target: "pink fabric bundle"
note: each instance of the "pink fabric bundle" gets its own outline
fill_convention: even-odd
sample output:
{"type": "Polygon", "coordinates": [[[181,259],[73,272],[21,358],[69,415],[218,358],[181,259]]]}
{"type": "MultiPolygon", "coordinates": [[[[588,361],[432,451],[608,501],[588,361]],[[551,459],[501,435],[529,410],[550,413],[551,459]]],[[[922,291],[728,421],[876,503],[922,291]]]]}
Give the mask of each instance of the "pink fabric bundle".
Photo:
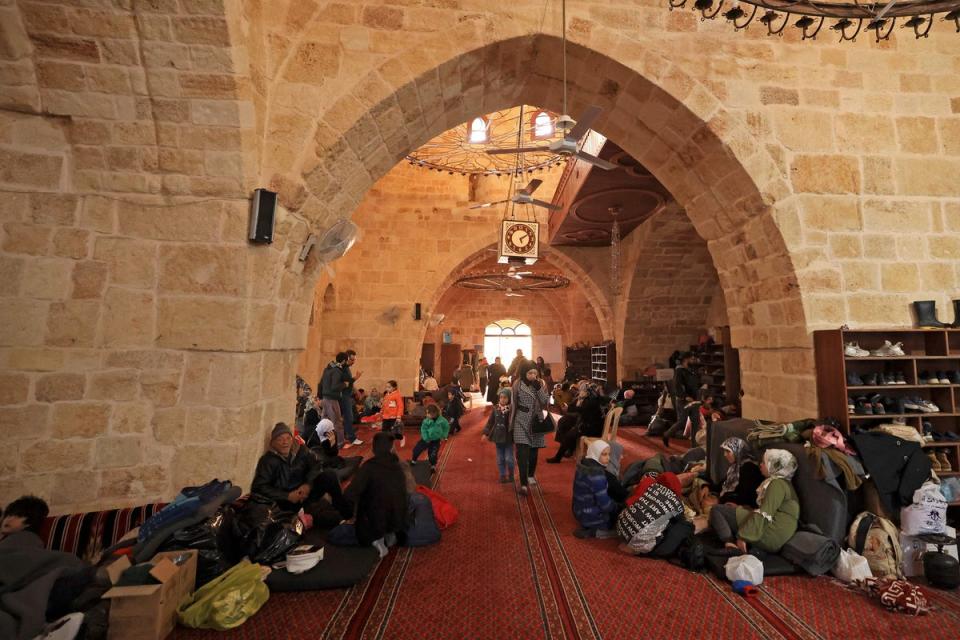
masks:
{"type": "Polygon", "coordinates": [[[831,425],[817,425],[814,429],[812,437],[813,444],[818,447],[823,448],[833,447],[849,455],[857,455],[846,443],[843,434],[831,425]]]}

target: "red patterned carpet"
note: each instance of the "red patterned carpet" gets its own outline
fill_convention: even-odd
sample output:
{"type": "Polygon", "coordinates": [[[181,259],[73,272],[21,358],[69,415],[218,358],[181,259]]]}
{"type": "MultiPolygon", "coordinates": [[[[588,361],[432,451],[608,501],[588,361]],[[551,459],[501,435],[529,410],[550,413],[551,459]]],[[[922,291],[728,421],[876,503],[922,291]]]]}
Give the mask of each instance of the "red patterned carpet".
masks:
{"type": "MultiPolygon", "coordinates": [[[[578,540],[571,535],[576,525],[570,509],[573,462],[549,465],[541,461],[557,447],[553,443],[542,453],[537,475],[541,485],[527,499],[518,498],[512,486],[498,484],[494,447],[479,440],[484,410],[476,409],[464,416],[464,430],[443,446],[436,488],[460,508],[460,521],[444,533],[440,544],[430,548],[393,550],[366,581],[349,590],[273,595],[258,614],[234,631],[223,633],[177,629],[177,639],[226,638],[379,638],[402,639],[442,638],[655,639],[721,638],[832,639],[890,639],[955,640],[960,637],[960,594],[928,590],[936,611],[919,619],[887,612],[877,604],[827,578],[771,577],[764,582],[760,596],[747,600],[732,593],[728,584],[711,576],[691,573],[662,561],[629,557],[617,552],[617,540],[578,540]]],[[[645,439],[637,430],[622,429],[620,440],[625,446],[624,464],[664,451],[658,440],[645,439]]],[[[369,452],[367,444],[355,452],[369,452]]]]}

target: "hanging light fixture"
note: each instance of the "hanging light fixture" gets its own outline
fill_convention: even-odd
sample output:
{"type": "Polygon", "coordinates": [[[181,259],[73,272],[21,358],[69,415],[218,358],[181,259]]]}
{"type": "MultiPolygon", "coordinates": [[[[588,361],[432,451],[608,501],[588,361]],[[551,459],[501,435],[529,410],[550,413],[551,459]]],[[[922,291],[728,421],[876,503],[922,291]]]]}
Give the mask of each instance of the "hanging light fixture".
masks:
{"type": "Polygon", "coordinates": [[[738,31],[747,28],[757,15],[762,12],[758,22],[766,26],[768,35],[782,35],[789,23],[801,31],[803,40],[815,39],[827,20],[835,21],[828,28],[840,35],[840,41],[853,41],[862,30],[873,31],[877,42],[889,39],[899,19],[903,29],[911,29],[916,39],[928,37],[935,16],[940,15],[940,21],[953,23],[956,32],[960,34],[960,0],[890,0],[866,3],[826,0],[732,0],[724,11],[725,0],[667,0],[671,10],[688,6],[699,13],[702,20],[713,19],[721,14],[738,31]],[[798,17],[794,22],[790,17],[798,17]]]}

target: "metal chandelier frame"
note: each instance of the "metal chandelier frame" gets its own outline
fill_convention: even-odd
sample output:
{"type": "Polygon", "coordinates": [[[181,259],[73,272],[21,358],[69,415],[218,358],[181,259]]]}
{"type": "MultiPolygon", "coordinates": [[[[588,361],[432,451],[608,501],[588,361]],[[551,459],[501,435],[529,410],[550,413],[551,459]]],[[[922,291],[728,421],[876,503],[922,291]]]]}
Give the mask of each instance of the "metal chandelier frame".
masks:
{"type": "Polygon", "coordinates": [[[841,41],[854,41],[862,31],[874,32],[877,42],[889,39],[900,19],[902,28],[910,28],[917,39],[928,37],[935,16],[941,14],[940,20],[953,23],[960,34],[960,0],[892,0],[872,3],[801,0],[733,0],[728,3],[724,0],[668,0],[671,10],[685,7],[689,4],[693,10],[699,12],[703,21],[721,16],[731,23],[736,31],[745,29],[756,19],[768,29],[768,35],[782,35],[794,16],[799,18],[792,25],[802,31],[802,40],[815,39],[828,20],[836,20],[827,28],[839,34],[841,41]]]}

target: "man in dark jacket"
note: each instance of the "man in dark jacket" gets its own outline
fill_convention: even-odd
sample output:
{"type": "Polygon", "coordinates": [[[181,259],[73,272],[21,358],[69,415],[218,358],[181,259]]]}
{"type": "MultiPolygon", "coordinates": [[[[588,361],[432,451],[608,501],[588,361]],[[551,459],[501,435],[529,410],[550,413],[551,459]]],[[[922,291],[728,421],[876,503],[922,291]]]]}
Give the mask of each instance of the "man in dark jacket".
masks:
{"type": "Polygon", "coordinates": [[[318,386],[322,407],[322,418],[330,419],[334,424],[339,443],[345,443],[344,425],[341,410],[341,397],[346,384],[343,374],[343,365],[347,359],[346,353],[342,352],[336,354],[335,360],[329,363],[323,372],[318,386]]]}
{"type": "Polygon", "coordinates": [[[341,393],[340,406],[345,440],[341,440],[344,444],[344,449],[363,444],[363,441],[358,438],[354,428],[354,410],[353,406],[354,400],[355,383],[361,376],[363,372],[352,373],[351,368],[356,362],[356,352],[348,349],[345,353],[346,358],[341,366],[342,380],[346,385],[341,393]]]}
{"type": "Polygon", "coordinates": [[[305,504],[318,500],[325,494],[329,495],[331,503],[346,519],[352,514],[352,506],[345,500],[338,480],[333,472],[323,470],[321,463],[312,451],[305,447],[294,448],[293,433],[289,426],[282,422],[276,424],[271,432],[270,449],[258,461],[251,489],[251,493],[263,499],[275,502],[283,511],[297,511],[305,504]]]}
{"type": "Polygon", "coordinates": [[[408,499],[405,476],[399,460],[393,450],[394,438],[388,431],[375,434],[373,441],[373,457],[364,463],[347,489],[347,495],[356,506],[355,518],[356,536],[361,545],[374,545],[382,557],[386,555],[387,549],[396,539],[396,534],[405,532],[408,522],[408,499]]]}
{"type": "Polygon", "coordinates": [[[496,357],[494,363],[488,366],[488,375],[487,398],[488,402],[495,404],[498,402],[498,398],[500,378],[507,374],[506,369],[502,363],[500,357],[496,357]]]}
{"type": "Polygon", "coordinates": [[[506,372],[511,376],[512,381],[515,381],[519,369],[527,359],[524,357],[522,349],[517,349],[515,358],[512,361],[506,372]]]}
{"type": "Polygon", "coordinates": [[[661,437],[665,446],[669,447],[669,438],[678,432],[682,434],[689,418],[691,424],[691,442],[693,442],[699,427],[700,415],[699,410],[700,404],[697,400],[699,389],[699,381],[698,377],[691,367],[693,356],[691,352],[684,352],[680,357],[680,365],[675,369],[674,382],[675,399],[674,404],[678,417],[677,422],[661,437]]]}

